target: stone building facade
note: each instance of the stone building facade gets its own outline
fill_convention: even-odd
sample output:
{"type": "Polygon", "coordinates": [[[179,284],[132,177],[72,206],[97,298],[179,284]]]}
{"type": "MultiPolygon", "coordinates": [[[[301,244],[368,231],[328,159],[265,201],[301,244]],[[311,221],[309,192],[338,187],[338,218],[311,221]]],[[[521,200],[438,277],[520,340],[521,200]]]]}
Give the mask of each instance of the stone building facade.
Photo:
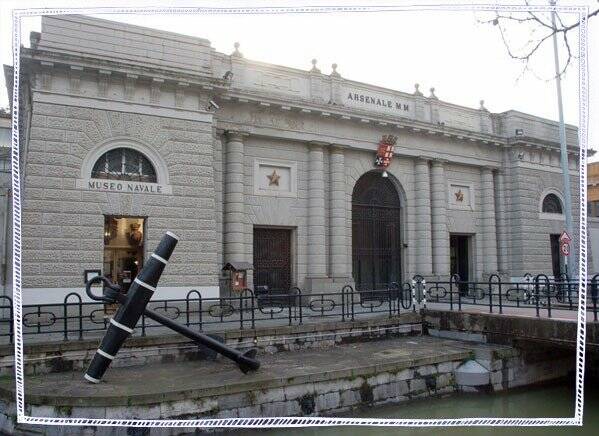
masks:
{"type": "Polygon", "coordinates": [[[11,167],[11,117],[10,112],[5,111],[0,107],[0,283],[1,295],[11,295],[12,270],[9,260],[12,256],[12,248],[10,231],[12,219],[11,167]]]}
{"type": "MultiPolygon", "coordinates": [[[[182,238],[161,280],[159,295],[164,298],[183,298],[190,289],[198,289],[205,297],[222,294],[221,268],[228,263],[251,263],[247,286],[275,283],[299,287],[305,292],[336,291],[350,282],[364,289],[420,275],[446,279],[455,271],[473,281],[498,273],[507,278],[521,278],[526,272],[554,274],[556,261],[551,239],[564,229],[563,196],[557,122],[514,111],[491,113],[483,106],[473,109],[441,101],[433,93],[396,91],[345,79],[336,70],[324,75],[314,62],[308,72],[244,59],[237,45],[231,54],[216,53],[208,40],[81,16],[43,17],[41,34],[32,33],[30,49],[22,49],[22,79],[23,287],[27,301],[61,301],[66,293],[82,287],[84,272],[107,269],[106,254],[121,219],[143,230],[141,257],[132,252],[130,262],[142,262],[167,229],[182,238]],[[375,164],[375,153],[383,135],[396,135],[395,154],[385,174],[375,164]],[[115,160],[135,170],[109,171],[115,160]]],[[[578,204],[578,129],[567,125],[573,204],[578,204]]],[[[126,230],[127,238],[139,230],[126,230]]]]}

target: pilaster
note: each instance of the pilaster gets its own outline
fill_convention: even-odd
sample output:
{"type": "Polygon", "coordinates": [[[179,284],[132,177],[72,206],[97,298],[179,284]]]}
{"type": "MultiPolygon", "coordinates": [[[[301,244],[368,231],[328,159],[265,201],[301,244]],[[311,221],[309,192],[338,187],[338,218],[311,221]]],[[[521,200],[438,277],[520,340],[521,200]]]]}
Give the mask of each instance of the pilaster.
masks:
{"type": "Polygon", "coordinates": [[[429,277],[432,273],[431,225],[430,182],[429,158],[424,157],[420,157],[415,160],[415,201],[416,229],[415,233],[416,239],[416,253],[414,265],[414,273],[429,277]]]}
{"type": "Polygon", "coordinates": [[[324,153],[322,144],[315,143],[311,143],[309,151],[309,161],[308,166],[309,170],[308,193],[308,278],[317,278],[326,276],[325,225],[325,206],[324,183],[324,153]]]}
{"type": "Polygon", "coordinates": [[[330,244],[331,256],[331,274],[333,278],[348,278],[349,262],[347,255],[347,228],[346,224],[347,218],[345,200],[346,202],[345,181],[345,171],[344,152],[343,148],[333,146],[331,149],[330,160],[331,191],[330,192],[330,230],[331,240],[330,244]]]}
{"type": "Polygon", "coordinates": [[[234,262],[245,261],[244,238],[245,212],[244,185],[244,138],[248,135],[242,132],[228,131],[225,134],[226,141],[225,148],[225,163],[224,210],[223,216],[224,226],[223,238],[224,246],[224,262],[234,262]]]}
{"type": "Polygon", "coordinates": [[[432,250],[433,274],[442,279],[449,278],[450,270],[449,235],[447,225],[447,186],[444,169],[445,161],[440,159],[432,161],[431,186],[431,204],[432,250]]]}
{"type": "Polygon", "coordinates": [[[507,273],[509,268],[507,260],[508,260],[508,255],[507,242],[508,238],[507,229],[506,202],[505,189],[506,189],[504,175],[502,170],[496,172],[495,185],[495,190],[496,194],[495,199],[497,238],[498,266],[499,272],[503,274],[507,273]]]}
{"type": "Polygon", "coordinates": [[[496,272],[498,268],[497,261],[497,239],[496,228],[495,205],[495,198],[493,174],[492,169],[484,166],[481,170],[481,186],[482,230],[482,245],[483,255],[482,264],[483,268],[482,272],[485,277],[496,272]]]}

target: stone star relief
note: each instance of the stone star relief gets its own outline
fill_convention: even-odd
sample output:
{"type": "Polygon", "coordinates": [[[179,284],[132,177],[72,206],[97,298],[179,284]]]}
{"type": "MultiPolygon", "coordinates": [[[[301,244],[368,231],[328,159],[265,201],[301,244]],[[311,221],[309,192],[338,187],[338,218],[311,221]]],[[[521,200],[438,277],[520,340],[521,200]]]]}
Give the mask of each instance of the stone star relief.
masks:
{"type": "Polygon", "coordinates": [[[461,202],[464,200],[464,195],[461,189],[454,193],[454,194],[456,197],[456,201],[461,202]]]}
{"type": "Polygon", "coordinates": [[[276,173],[276,170],[273,170],[273,173],[270,175],[265,176],[269,179],[269,186],[270,186],[274,185],[279,186],[279,181],[280,177],[281,176],[276,173]]]}

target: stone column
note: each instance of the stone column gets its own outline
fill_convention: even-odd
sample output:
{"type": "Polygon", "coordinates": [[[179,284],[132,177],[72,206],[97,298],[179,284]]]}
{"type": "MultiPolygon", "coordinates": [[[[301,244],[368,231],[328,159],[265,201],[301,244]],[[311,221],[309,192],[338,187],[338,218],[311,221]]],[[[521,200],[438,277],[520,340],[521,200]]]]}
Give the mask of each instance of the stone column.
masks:
{"type": "Polygon", "coordinates": [[[430,183],[429,158],[420,157],[415,160],[415,203],[414,201],[416,220],[415,230],[416,242],[416,254],[413,269],[415,274],[420,274],[424,276],[430,276],[432,273],[431,226],[430,183]]]}
{"type": "Polygon", "coordinates": [[[433,274],[439,278],[449,280],[450,270],[449,235],[447,225],[447,188],[444,170],[444,160],[435,160],[432,162],[431,185],[431,205],[432,211],[431,216],[432,226],[432,250],[433,274]]]}
{"type": "Polygon", "coordinates": [[[308,192],[308,278],[321,278],[326,276],[325,225],[325,206],[324,183],[324,158],[322,145],[312,143],[309,151],[308,192]]]}
{"type": "Polygon", "coordinates": [[[333,146],[331,149],[330,160],[330,224],[331,276],[334,278],[347,278],[348,274],[347,239],[346,189],[345,176],[344,151],[343,148],[333,146]]]}
{"type": "Polygon", "coordinates": [[[225,184],[224,189],[224,211],[223,215],[224,227],[224,233],[223,237],[224,245],[224,262],[234,262],[245,261],[244,236],[245,214],[244,185],[244,146],[243,139],[247,134],[229,131],[226,134],[224,173],[225,184]]]}
{"type": "Polygon", "coordinates": [[[496,209],[497,237],[498,267],[499,271],[504,274],[508,272],[508,266],[507,259],[508,255],[507,244],[508,237],[507,232],[506,201],[504,177],[503,171],[499,170],[496,174],[496,184],[495,188],[496,196],[495,201],[496,209]]]}
{"type": "Polygon", "coordinates": [[[497,272],[497,242],[495,212],[495,200],[494,185],[492,169],[484,166],[481,170],[481,180],[482,178],[481,188],[482,230],[483,271],[482,272],[484,276],[497,272]]]}

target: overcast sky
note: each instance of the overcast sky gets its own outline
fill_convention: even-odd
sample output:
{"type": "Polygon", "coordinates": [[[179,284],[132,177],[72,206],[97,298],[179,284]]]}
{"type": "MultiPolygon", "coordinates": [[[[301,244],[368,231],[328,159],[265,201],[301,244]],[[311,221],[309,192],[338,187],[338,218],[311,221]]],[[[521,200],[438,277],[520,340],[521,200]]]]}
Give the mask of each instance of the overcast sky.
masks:
{"type": "MultiPolygon", "coordinates": [[[[209,39],[217,51],[231,54],[235,40],[241,42],[240,50],[246,58],[308,70],[311,66],[311,59],[316,58],[323,73],[330,74],[332,62],[339,65],[337,70],[343,77],[411,93],[416,82],[427,96],[431,87],[435,87],[435,93],[442,100],[475,108],[479,108],[479,100],[484,99],[486,108],[495,113],[513,109],[556,120],[558,116],[555,82],[551,79],[554,71],[551,39],[535,56],[531,71],[522,75],[523,65],[508,56],[496,26],[477,23],[477,19],[489,18],[488,14],[469,11],[459,12],[437,11],[404,11],[394,12],[264,15],[161,15],[105,14],[100,17],[209,39]]],[[[12,65],[10,7],[157,6],[272,6],[275,2],[238,1],[222,2],[162,0],[146,1],[19,0],[2,2],[0,13],[1,62],[12,65]]],[[[578,64],[575,60],[562,81],[565,121],[578,126],[578,64]]],[[[536,38],[526,23],[507,30],[513,47],[517,48],[536,38]]],[[[40,31],[40,18],[23,19],[23,43],[28,47],[29,31],[40,31]]],[[[307,1],[278,1],[275,5],[335,5],[353,3],[348,1],[307,1]]],[[[589,21],[589,42],[599,40],[599,17],[589,21]]],[[[590,78],[597,69],[597,57],[590,42],[590,78]]],[[[3,76],[0,80],[0,106],[8,105],[3,76]]],[[[578,31],[570,33],[570,43],[574,52],[578,53],[578,31]]],[[[591,85],[591,120],[597,111],[593,104],[599,95],[591,85]]],[[[590,146],[599,149],[599,136],[591,131],[590,146]]],[[[383,5],[403,4],[398,1],[375,2],[383,5]]],[[[572,22],[576,16],[563,14],[564,21],[572,22]]],[[[599,7],[595,0],[586,0],[592,8],[599,7]]],[[[562,0],[559,4],[580,4],[586,1],[569,2],[562,0]]],[[[353,4],[369,5],[366,1],[354,1],[353,4]]],[[[562,45],[560,55],[565,59],[562,45]]]]}

